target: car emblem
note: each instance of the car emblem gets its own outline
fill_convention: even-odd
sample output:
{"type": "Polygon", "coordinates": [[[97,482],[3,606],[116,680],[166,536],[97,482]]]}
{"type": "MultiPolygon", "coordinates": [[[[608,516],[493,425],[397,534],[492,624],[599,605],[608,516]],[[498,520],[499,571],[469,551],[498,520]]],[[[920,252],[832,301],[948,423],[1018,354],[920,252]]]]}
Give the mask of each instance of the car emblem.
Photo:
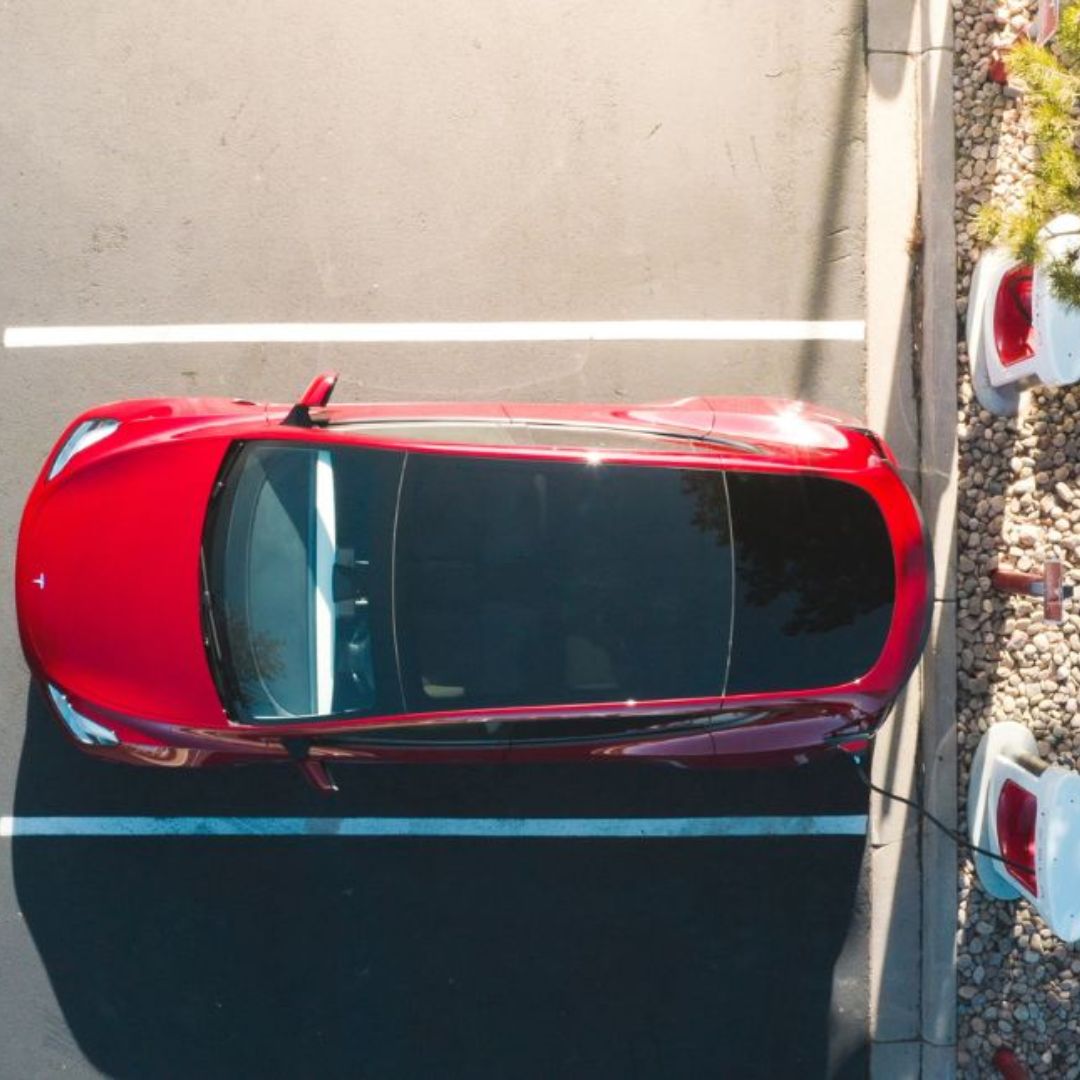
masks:
{"type": "Polygon", "coordinates": [[[46,580],[45,572],[40,572],[38,576],[32,579],[32,582],[38,586],[42,590],[45,588],[46,580]]]}

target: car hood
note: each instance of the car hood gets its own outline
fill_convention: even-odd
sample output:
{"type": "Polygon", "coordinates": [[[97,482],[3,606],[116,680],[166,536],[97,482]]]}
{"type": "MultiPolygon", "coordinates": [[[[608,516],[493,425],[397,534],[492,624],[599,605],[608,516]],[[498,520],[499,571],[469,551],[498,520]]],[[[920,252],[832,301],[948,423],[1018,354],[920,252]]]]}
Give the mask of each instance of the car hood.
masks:
{"type": "Polygon", "coordinates": [[[201,634],[199,575],[200,536],[209,493],[229,441],[221,437],[195,437],[122,443],[118,442],[89,461],[74,463],[53,481],[39,480],[24,513],[16,567],[16,593],[24,646],[37,673],[86,703],[145,719],[190,723],[195,717],[213,727],[225,721],[209,670],[201,634]]]}

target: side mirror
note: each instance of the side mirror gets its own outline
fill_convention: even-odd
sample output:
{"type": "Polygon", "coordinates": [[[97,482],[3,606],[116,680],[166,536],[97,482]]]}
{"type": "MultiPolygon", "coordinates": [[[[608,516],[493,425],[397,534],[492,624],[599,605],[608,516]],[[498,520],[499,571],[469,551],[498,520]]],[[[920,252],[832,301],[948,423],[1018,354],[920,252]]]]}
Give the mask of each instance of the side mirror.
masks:
{"type": "Polygon", "coordinates": [[[338,373],[330,371],[319,374],[311,381],[300,398],[287,415],[283,423],[290,426],[311,427],[310,409],[324,407],[329,402],[338,378],[338,373]]]}
{"type": "Polygon", "coordinates": [[[316,790],[326,794],[338,793],[339,789],[326,766],[323,762],[308,758],[298,763],[298,767],[305,780],[316,790]]]}
{"type": "Polygon", "coordinates": [[[301,774],[307,782],[317,790],[324,793],[334,793],[339,790],[323,761],[309,757],[310,743],[305,738],[285,737],[281,739],[282,745],[290,757],[296,764],[301,774]]]}

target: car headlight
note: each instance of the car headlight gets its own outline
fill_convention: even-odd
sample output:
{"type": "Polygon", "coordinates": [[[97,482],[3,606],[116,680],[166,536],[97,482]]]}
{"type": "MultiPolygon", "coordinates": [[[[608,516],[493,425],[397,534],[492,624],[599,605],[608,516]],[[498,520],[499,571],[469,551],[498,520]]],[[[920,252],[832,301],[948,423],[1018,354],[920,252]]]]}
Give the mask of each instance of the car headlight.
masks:
{"type": "Polygon", "coordinates": [[[67,464],[73,456],[106,438],[117,430],[120,422],[114,419],[97,418],[82,422],[74,429],[59,451],[48,473],[48,480],[53,479],[67,464]]]}
{"type": "Polygon", "coordinates": [[[75,738],[82,744],[109,746],[118,745],[120,740],[114,732],[101,724],[81,714],[73,707],[65,694],[52,684],[48,684],[47,689],[56,711],[75,738]]]}

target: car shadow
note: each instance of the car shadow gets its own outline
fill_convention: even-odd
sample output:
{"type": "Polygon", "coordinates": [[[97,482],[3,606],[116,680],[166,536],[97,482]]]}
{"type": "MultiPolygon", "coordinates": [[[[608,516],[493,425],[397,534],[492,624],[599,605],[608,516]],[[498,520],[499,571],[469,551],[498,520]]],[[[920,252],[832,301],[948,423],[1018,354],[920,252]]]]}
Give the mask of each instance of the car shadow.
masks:
{"type": "MultiPolygon", "coordinates": [[[[865,919],[862,837],[713,840],[515,840],[28,837],[15,834],[12,853],[17,899],[70,1031],[91,1065],[109,1076],[614,1076],[863,1077],[867,1074],[865,939],[855,928],[865,919]]],[[[849,768],[748,775],[614,767],[364,767],[343,771],[340,801],[307,791],[288,768],[193,772],[112,767],[86,758],[65,742],[36,691],[31,691],[15,801],[16,816],[126,814],[483,814],[503,816],[726,815],[735,803],[798,812],[865,812],[865,796],[845,781],[849,768]]]]}

